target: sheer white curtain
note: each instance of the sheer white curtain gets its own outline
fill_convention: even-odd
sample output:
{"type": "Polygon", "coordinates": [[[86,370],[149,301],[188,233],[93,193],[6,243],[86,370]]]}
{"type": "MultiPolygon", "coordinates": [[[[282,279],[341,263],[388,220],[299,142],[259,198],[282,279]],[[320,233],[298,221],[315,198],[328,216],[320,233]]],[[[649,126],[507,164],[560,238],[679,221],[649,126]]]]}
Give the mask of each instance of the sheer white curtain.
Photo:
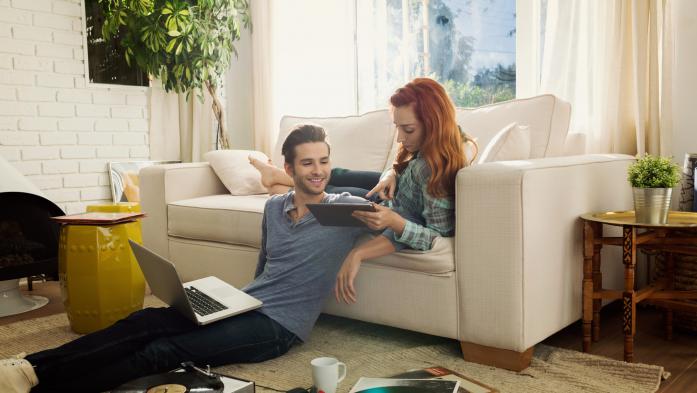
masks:
{"type": "Polygon", "coordinates": [[[428,52],[429,36],[429,8],[427,3],[412,2],[411,6],[404,0],[398,7],[394,4],[390,5],[385,1],[357,1],[356,8],[357,29],[356,33],[357,79],[358,99],[359,103],[358,112],[364,112],[387,107],[389,98],[395,90],[417,76],[432,76],[428,61],[424,61],[424,54],[428,52]]]}
{"type": "Polygon", "coordinates": [[[276,142],[281,115],[290,115],[314,117],[319,116],[338,116],[356,113],[354,24],[355,6],[354,1],[336,0],[299,0],[289,1],[267,0],[253,0],[251,4],[253,29],[252,34],[254,125],[254,149],[270,154],[276,142]]]}
{"type": "Polygon", "coordinates": [[[274,81],[273,72],[274,34],[273,11],[276,1],[272,0],[254,0],[250,3],[251,9],[253,31],[251,35],[252,43],[253,111],[253,137],[255,150],[265,152],[269,157],[273,148],[277,133],[277,118],[273,96],[273,85],[274,81]]]}
{"type": "Polygon", "coordinates": [[[205,101],[201,102],[193,93],[187,102],[184,94],[165,93],[159,81],[153,81],[150,90],[150,135],[149,139],[151,160],[180,160],[184,162],[196,162],[204,160],[202,155],[214,148],[215,139],[216,121],[212,109],[212,101],[208,93],[205,93],[205,101]]]}
{"type": "Polygon", "coordinates": [[[669,8],[671,0],[548,0],[539,92],[556,94],[572,103],[572,118],[570,132],[586,133],[587,152],[645,153],[670,155],[671,112],[670,91],[670,79],[672,64],[672,34],[669,8]]]}

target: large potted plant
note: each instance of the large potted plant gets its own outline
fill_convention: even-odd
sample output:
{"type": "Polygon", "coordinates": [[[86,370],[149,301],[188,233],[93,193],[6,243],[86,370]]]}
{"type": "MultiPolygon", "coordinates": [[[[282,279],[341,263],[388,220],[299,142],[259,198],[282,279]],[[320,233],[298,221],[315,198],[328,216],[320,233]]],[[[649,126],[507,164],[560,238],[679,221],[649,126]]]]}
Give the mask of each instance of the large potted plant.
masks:
{"type": "Polygon", "coordinates": [[[229,148],[224,109],[218,96],[221,78],[229,67],[232,54],[237,54],[233,42],[239,39],[241,28],[250,27],[249,0],[98,0],[105,16],[102,32],[103,37],[108,40],[116,36],[120,36],[125,58],[129,65],[134,65],[148,74],[161,80],[165,90],[186,94],[186,99],[190,98],[192,91],[202,100],[205,89],[211,95],[213,102],[213,111],[218,122],[217,140],[221,148],[229,148]]]}
{"type": "Polygon", "coordinates": [[[645,154],[628,168],[628,179],[633,188],[633,192],[636,222],[651,224],[663,224],[667,222],[668,211],[673,187],[677,185],[680,180],[680,167],[669,158],[645,154]]]}

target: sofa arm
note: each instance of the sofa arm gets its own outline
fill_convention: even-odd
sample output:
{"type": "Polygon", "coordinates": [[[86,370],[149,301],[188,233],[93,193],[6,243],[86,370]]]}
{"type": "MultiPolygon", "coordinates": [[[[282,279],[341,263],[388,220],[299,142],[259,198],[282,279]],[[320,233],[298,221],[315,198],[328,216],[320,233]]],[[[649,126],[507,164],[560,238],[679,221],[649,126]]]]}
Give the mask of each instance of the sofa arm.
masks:
{"type": "Polygon", "coordinates": [[[139,174],[140,184],[141,208],[148,215],[142,222],[143,241],[146,246],[161,256],[169,257],[168,236],[167,205],[172,202],[209,195],[226,194],[227,190],[207,162],[199,163],[166,164],[147,167],[142,169],[139,174]]]}
{"type": "Polygon", "coordinates": [[[581,314],[582,244],[582,228],[579,215],[592,211],[632,209],[631,190],[626,179],[627,167],[635,158],[625,155],[603,155],[597,154],[490,163],[463,169],[458,173],[456,183],[456,234],[455,255],[459,302],[459,337],[461,341],[522,352],[578,319],[581,314]]]}

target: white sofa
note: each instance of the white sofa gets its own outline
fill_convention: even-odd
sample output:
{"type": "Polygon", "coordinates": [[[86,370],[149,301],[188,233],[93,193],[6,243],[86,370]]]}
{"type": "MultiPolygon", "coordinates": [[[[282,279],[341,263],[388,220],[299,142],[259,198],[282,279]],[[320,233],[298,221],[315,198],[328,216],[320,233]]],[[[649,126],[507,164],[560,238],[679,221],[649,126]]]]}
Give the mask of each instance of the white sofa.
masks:
{"type": "MultiPolygon", "coordinates": [[[[358,302],[352,305],[338,304],[333,298],[327,302],[325,313],[382,324],[460,340],[464,359],[519,370],[528,366],[533,346],[581,317],[582,237],[579,215],[590,211],[631,209],[631,194],[626,182],[626,169],[634,157],[622,155],[568,155],[583,151],[583,137],[567,134],[571,106],[554,96],[545,95],[470,109],[458,109],[458,123],[484,147],[496,132],[511,122],[529,125],[531,132],[531,156],[530,160],[493,162],[462,169],[456,179],[456,234],[454,238],[437,238],[430,252],[405,251],[364,263],[356,280],[358,302]]],[[[267,195],[231,196],[207,162],[151,166],[141,171],[142,209],[149,215],[143,222],[144,244],[175,263],[184,281],[213,274],[239,287],[253,279],[260,239],[261,216],[267,195]]],[[[282,118],[278,143],[272,155],[273,163],[281,164],[280,147],[292,124],[310,121],[325,126],[332,144],[332,164],[336,167],[381,171],[391,164],[397,145],[388,110],[380,110],[359,116],[336,118],[282,118]]],[[[606,264],[606,282],[620,279],[621,265],[606,264]]]]}

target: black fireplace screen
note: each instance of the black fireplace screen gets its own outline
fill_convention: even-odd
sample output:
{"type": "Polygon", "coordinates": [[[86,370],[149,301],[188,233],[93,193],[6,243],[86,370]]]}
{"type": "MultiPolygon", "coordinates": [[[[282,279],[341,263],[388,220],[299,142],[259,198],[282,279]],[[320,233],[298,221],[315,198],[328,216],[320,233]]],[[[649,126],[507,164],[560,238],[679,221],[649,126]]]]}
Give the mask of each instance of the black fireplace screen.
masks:
{"type": "Polygon", "coordinates": [[[50,220],[51,216],[63,215],[61,209],[51,202],[37,195],[17,192],[0,193],[0,280],[6,280],[43,274],[55,279],[57,274],[58,224],[50,220]]]}

